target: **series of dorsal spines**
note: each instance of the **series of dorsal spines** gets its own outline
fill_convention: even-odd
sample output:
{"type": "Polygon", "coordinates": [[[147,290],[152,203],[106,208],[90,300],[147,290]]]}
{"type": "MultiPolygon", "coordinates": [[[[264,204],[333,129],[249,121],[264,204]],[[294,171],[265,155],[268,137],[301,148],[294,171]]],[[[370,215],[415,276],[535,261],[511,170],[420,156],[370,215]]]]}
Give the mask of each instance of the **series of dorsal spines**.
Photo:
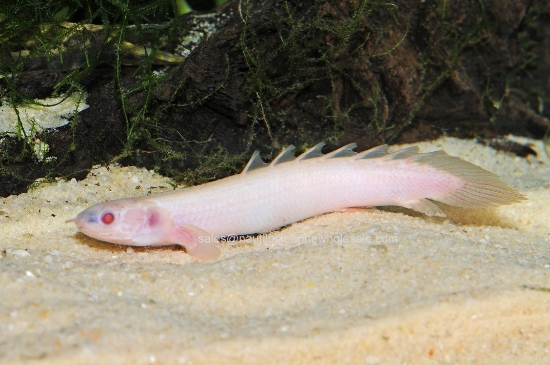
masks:
{"type": "Polygon", "coordinates": [[[291,145],[282,150],[270,164],[263,161],[258,150],[255,151],[242,172],[244,174],[262,167],[272,167],[283,163],[295,161],[301,161],[314,158],[322,158],[327,159],[349,157],[356,159],[362,159],[379,158],[388,156],[392,159],[406,158],[418,153],[418,147],[411,147],[389,154],[388,151],[388,145],[383,145],[358,153],[354,149],[358,146],[354,142],[341,147],[327,154],[322,154],[322,149],[326,144],[321,142],[296,157],[294,154],[296,147],[291,145]]]}

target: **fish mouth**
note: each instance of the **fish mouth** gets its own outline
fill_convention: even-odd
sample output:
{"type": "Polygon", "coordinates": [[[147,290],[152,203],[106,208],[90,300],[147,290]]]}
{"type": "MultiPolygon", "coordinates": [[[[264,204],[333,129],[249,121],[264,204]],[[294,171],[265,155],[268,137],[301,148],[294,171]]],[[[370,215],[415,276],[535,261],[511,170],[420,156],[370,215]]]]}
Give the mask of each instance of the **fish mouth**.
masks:
{"type": "Polygon", "coordinates": [[[133,236],[123,236],[118,232],[102,232],[97,230],[96,227],[91,227],[85,224],[81,221],[79,224],[79,220],[71,220],[76,224],[79,231],[83,234],[87,236],[96,240],[111,243],[133,246],[133,236]]]}

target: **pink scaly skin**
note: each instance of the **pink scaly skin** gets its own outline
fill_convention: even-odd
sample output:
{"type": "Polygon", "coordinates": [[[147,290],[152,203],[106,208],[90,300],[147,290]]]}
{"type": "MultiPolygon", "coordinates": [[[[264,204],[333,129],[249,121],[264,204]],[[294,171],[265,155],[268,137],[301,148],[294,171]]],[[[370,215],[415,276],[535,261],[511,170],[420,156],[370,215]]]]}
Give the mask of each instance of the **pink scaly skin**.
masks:
{"type": "Polygon", "coordinates": [[[430,200],[465,208],[480,208],[514,203],[524,199],[523,195],[502,182],[497,176],[477,166],[439,151],[420,154],[415,147],[387,154],[387,146],[380,146],[358,154],[353,151],[355,144],[347,145],[324,156],[321,152],[322,142],[296,158],[293,155],[294,146],[288,147],[268,165],[255,153],[241,174],[202,185],[140,198],[123,199],[97,204],[88,208],[67,222],[74,222],[80,231],[99,240],[133,246],[154,246],[180,244],[191,256],[200,260],[212,260],[218,258],[221,253],[217,237],[267,232],[316,215],[357,207],[394,205],[408,208],[430,215],[445,216],[444,212],[430,200]]]}

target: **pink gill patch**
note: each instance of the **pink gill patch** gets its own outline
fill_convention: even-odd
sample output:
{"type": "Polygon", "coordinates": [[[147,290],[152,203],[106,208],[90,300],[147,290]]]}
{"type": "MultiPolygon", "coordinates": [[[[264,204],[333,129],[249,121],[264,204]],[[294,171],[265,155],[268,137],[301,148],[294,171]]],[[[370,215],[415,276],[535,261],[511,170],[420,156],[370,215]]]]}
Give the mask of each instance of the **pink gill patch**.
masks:
{"type": "Polygon", "coordinates": [[[148,214],[147,222],[149,226],[149,227],[153,227],[157,225],[158,224],[160,219],[160,215],[155,211],[149,211],[148,214]]]}

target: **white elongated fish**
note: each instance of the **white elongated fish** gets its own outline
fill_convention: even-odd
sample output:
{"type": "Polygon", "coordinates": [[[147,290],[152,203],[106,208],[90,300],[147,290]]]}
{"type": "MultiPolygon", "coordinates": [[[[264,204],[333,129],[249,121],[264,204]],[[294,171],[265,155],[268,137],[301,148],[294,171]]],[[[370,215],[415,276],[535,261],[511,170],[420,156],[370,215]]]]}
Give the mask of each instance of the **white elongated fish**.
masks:
{"type": "Polygon", "coordinates": [[[310,217],[347,208],[392,205],[405,207],[428,215],[445,216],[442,210],[430,200],[465,208],[478,208],[510,204],[526,199],[521,193],[508,186],[495,175],[475,165],[441,151],[418,153],[418,147],[411,147],[392,153],[387,152],[388,146],[384,145],[359,153],[354,152],[355,144],[349,144],[325,155],[320,152],[325,143],[321,143],[295,158],[293,152],[294,146],[287,147],[269,165],[262,161],[257,150],[241,173],[203,185],[137,198],[122,199],[97,204],[86,209],[67,222],[74,222],[80,231],[98,240],[133,246],[164,245],[177,244],[183,246],[190,255],[203,261],[219,258],[221,248],[216,243],[219,237],[267,232],[310,217]]]}

